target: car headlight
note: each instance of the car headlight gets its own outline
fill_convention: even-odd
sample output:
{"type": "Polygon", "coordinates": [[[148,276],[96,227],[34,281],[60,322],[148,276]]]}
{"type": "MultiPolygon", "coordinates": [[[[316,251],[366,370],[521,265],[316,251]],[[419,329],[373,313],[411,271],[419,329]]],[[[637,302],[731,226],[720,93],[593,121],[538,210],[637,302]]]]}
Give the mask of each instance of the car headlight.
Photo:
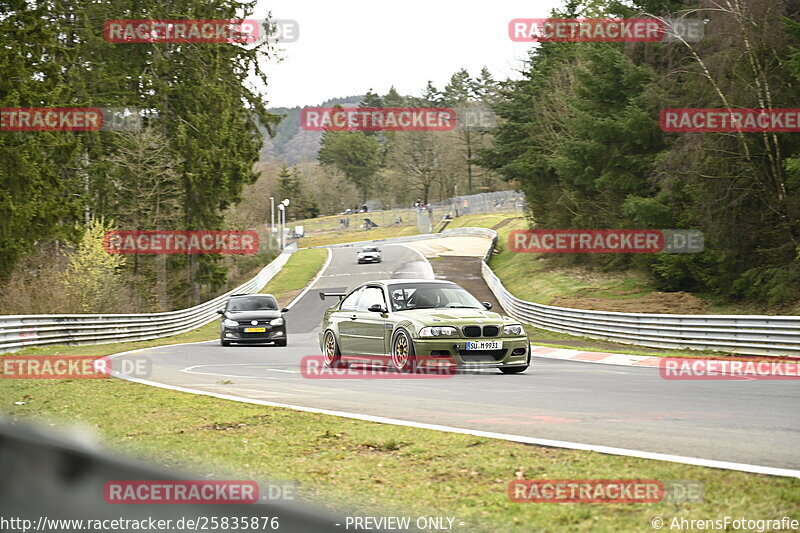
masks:
{"type": "Polygon", "coordinates": [[[226,319],[223,321],[223,325],[226,327],[235,327],[239,325],[238,322],[230,319],[226,319]]]}
{"type": "Polygon", "coordinates": [[[513,335],[517,336],[525,334],[522,325],[517,324],[509,325],[504,326],[504,335],[513,335]]]}
{"type": "Polygon", "coordinates": [[[421,337],[451,336],[456,334],[456,329],[452,327],[444,326],[439,326],[435,327],[425,327],[419,330],[419,336],[421,337]]]}
{"type": "Polygon", "coordinates": [[[275,326],[281,326],[284,324],[284,320],[281,316],[281,318],[277,318],[270,321],[270,325],[275,326]]]}

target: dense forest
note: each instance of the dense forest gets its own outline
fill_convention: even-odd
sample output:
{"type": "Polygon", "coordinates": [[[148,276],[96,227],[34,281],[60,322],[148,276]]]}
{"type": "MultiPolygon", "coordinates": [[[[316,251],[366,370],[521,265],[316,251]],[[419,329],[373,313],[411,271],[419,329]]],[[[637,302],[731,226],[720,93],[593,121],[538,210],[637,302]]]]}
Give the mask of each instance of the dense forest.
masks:
{"type": "MultiPolygon", "coordinates": [[[[91,257],[91,247],[81,249],[80,244],[92,228],[173,229],[222,229],[222,211],[239,200],[244,185],[257,179],[252,169],[263,143],[257,127],[271,128],[278,118],[267,112],[263,97],[244,81],[252,75],[267,83],[258,58],[269,57],[272,45],[266,42],[248,46],[229,44],[108,43],[103,37],[104,21],[127,17],[172,19],[176,13],[192,19],[232,19],[256,3],[180,0],[167,4],[152,0],[97,2],[86,0],[26,2],[19,0],[4,0],[0,2],[0,66],[0,99],[3,107],[108,107],[137,109],[142,127],[128,131],[72,131],[3,132],[0,139],[0,278],[5,282],[4,312],[54,312],[79,305],[72,301],[61,301],[53,284],[64,270],[80,279],[86,265],[67,256],[73,249],[91,257]]],[[[108,276],[96,275],[105,287],[93,302],[82,301],[77,310],[167,309],[202,300],[225,283],[229,265],[214,255],[134,256],[125,262],[126,283],[116,275],[123,265],[99,266],[108,276]]],[[[76,298],[86,293],[79,282],[66,282],[76,298]]]]}
{"type": "Polygon", "coordinates": [[[481,151],[480,163],[516,183],[526,193],[531,224],[540,228],[695,228],[705,234],[705,251],[697,255],[661,254],[632,256],[616,254],[568,254],[552,260],[612,270],[634,267],[646,270],[662,290],[698,291],[731,300],[742,299],[773,304],[800,299],[800,133],[665,133],[658,122],[664,108],[797,108],[800,101],[800,2],[777,0],[671,2],[640,0],[631,2],[569,2],[553,16],[567,18],[658,16],[680,14],[705,20],[705,35],[699,42],[641,43],[544,43],[532,49],[521,80],[504,83],[495,110],[501,118],[491,149],[481,151]]]}
{"type": "Polygon", "coordinates": [[[125,17],[230,19],[254,8],[254,2],[180,0],[167,6],[152,0],[112,2],[0,0],[1,66],[0,97],[3,107],[109,107],[134,109],[141,125],[128,131],[2,132],[0,147],[0,313],[148,311],[173,309],[200,302],[271,258],[270,252],[249,258],[189,255],[106,258],[98,241],[108,229],[223,229],[261,227],[268,219],[268,197],[290,197],[289,220],[335,213],[359,203],[375,208],[441,201],[454,196],[510,188],[525,191],[532,228],[622,228],[699,229],[705,234],[705,251],[690,255],[564,254],[548,261],[610,271],[637,269],[647,272],[661,291],[685,290],[773,305],[800,299],[800,136],[796,133],[669,133],[660,128],[659,115],[664,108],[793,108],[800,99],[800,2],[793,0],[631,0],[568,0],[551,16],[565,18],[687,16],[704,20],[704,37],[697,42],[583,43],[549,42],[532,45],[518,79],[495,80],[488,69],[455,71],[441,89],[430,82],[415,95],[401,95],[394,89],[332,99],[321,105],[373,107],[449,107],[461,117],[480,116],[490,121],[461,120],[450,132],[302,131],[298,108],[269,109],[267,100],[247,79],[265,88],[272,45],[113,43],[103,40],[103,21],[125,17]]]}

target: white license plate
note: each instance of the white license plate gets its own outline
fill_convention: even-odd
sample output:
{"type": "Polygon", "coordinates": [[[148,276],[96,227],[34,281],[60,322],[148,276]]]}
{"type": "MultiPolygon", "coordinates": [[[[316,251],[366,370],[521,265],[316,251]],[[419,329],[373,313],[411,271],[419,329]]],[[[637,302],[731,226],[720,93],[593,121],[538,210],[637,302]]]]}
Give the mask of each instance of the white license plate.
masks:
{"type": "Polygon", "coordinates": [[[468,341],[466,344],[466,350],[493,350],[502,349],[503,341],[468,341]]]}

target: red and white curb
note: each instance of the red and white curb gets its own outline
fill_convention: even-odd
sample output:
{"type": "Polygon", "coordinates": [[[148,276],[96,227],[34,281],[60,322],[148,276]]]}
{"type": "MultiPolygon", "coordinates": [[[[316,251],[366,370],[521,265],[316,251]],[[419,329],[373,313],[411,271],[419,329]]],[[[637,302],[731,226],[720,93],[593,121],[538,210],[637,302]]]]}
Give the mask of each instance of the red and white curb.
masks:
{"type": "Polygon", "coordinates": [[[584,351],[569,349],[555,348],[531,345],[531,355],[537,357],[566,360],[571,360],[594,363],[598,363],[625,366],[634,366],[659,367],[662,357],[650,356],[642,356],[591,351],[584,351]]]}
{"type": "Polygon", "coordinates": [[[656,368],[686,366],[690,369],[695,365],[700,365],[700,372],[716,375],[731,373],[744,376],[761,375],[789,376],[796,380],[800,370],[795,364],[800,365],[796,359],[775,362],[759,360],[748,360],[742,357],[716,358],[683,358],[648,356],[642,356],[591,351],[584,351],[531,345],[531,355],[535,357],[633,367],[649,367],[656,368]],[[682,362],[678,366],[677,361],[682,362]]]}

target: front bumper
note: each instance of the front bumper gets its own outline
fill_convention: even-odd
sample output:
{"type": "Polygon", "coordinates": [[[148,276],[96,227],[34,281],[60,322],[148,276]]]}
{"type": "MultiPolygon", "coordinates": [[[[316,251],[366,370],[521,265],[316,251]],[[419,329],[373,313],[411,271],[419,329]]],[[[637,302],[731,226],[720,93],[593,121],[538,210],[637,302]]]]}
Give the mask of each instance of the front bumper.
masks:
{"type": "Polygon", "coordinates": [[[527,337],[496,337],[492,338],[414,338],[415,352],[418,360],[422,366],[445,366],[454,364],[460,368],[495,368],[519,366],[525,366],[529,364],[530,344],[527,337]],[[502,348],[497,350],[466,350],[466,343],[475,341],[503,341],[502,348]]]}
{"type": "Polygon", "coordinates": [[[359,264],[368,263],[377,263],[381,262],[381,258],[379,257],[360,257],[358,258],[358,262],[359,264]]]}
{"type": "Polygon", "coordinates": [[[227,341],[239,343],[259,343],[279,341],[286,339],[286,327],[285,326],[266,326],[266,332],[248,333],[244,333],[245,326],[231,327],[224,327],[221,332],[221,339],[227,341]]]}

